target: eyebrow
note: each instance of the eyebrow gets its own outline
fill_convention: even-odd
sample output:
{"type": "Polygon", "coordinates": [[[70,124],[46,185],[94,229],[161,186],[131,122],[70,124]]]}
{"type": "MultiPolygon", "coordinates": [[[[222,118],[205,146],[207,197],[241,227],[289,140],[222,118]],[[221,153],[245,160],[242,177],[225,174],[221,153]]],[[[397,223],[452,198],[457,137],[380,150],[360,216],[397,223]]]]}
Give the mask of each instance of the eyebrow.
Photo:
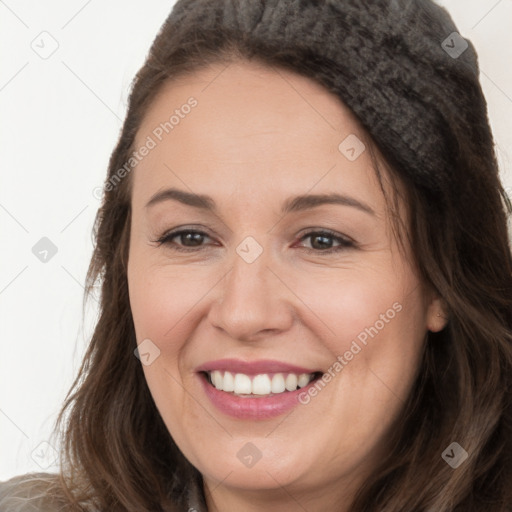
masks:
{"type": "MultiPolygon", "coordinates": [[[[346,195],[335,193],[328,194],[306,194],[288,198],[283,204],[281,212],[283,214],[311,209],[326,204],[333,204],[353,207],[371,215],[375,215],[374,210],[368,205],[356,199],[346,195]]],[[[217,213],[217,209],[215,201],[209,195],[191,193],[174,188],[169,188],[158,192],[153,195],[146,205],[146,209],[160,203],[171,200],[196,208],[217,213]]]]}

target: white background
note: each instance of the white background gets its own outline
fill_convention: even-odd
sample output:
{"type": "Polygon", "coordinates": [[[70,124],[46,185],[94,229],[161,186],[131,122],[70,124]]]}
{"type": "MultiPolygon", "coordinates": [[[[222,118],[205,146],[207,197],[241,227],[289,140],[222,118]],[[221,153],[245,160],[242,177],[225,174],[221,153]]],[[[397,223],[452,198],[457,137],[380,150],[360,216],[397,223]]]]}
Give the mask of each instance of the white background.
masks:
{"type": "MultiPolygon", "coordinates": [[[[55,471],[58,467],[49,464],[54,454],[48,444],[54,420],[75,374],[96,317],[95,303],[82,315],[83,284],[92,248],[91,234],[95,212],[100,204],[93,191],[103,183],[110,154],[117,140],[124,116],[129,85],[134,75],[143,62],[152,40],[171,9],[173,1],[154,0],[150,2],[112,0],[105,2],[90,0],[31,2],[19,0],[0,0],[0,156],[1,160],[0,221],[2,236],[0,275],[0,481],[28,471],[55,471]],[[46,263],[38,261],[31,249],[42,237],[48,237],[57,247],[58,253],[46,263]],[[40,44],[39,34],[46,30],[57,43],[45,36],[45,48],[58,43],[57,51],[47,59],[41,59],[30,46],[40,44]]],[[[443,0],[462,35],[473,42],[479,55],[482,85],[486,96],[503,178],[508,189],[512,188],[512,0],[443,0]]]]}

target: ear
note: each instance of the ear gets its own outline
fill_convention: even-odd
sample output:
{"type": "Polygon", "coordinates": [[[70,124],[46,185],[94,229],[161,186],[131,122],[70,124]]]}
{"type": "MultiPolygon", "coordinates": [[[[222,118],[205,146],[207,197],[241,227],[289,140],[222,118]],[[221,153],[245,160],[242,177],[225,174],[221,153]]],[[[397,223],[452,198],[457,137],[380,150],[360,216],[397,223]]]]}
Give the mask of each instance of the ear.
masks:
{"type": "Polygon", "coordinates": [[[449,318],[447,311],[447,306],[444,300],[435,292],[431,292],[428,306],[427,311],[427,328],[429,331],[436,332],[440,331],[445,328],[448,322],[449,318]]]}

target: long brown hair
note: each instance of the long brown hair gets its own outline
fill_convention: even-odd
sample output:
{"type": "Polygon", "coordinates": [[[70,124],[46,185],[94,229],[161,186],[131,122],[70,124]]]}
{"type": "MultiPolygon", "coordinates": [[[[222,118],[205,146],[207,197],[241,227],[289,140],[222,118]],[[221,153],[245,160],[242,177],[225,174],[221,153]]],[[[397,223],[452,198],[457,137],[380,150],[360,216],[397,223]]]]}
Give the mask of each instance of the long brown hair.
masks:
{"type": "Polygon", "coordinates": [[[100,316],[80,370],[59,418],[64,434],[61,484],[65,490],[70,509],[85,510],[90,502],[100,510],[147,511],[183,509],[190,478],[201,484],[200,475],[182,455],[164,425],[148,389],[140,363],[133,353],[136,343],[128,293],[126,268],[130,225],[130,172],[120,173],[134,150],[135,136],[149,105],[165,82],[214,63],[227,65],[237,59],[256,60],[277,69],[288,69],[315,80],[349,106],[364,126],[373,152],[380,155],[389,167],[393,182],[405,185],[405,201],[412,216],[407,235],[423,279],[439,293],[447,305],[448,325],[441,333],[429,333],[419,374],[394,431],[389,455],[358,492],[351,511],[423,512],[504,512],[512,506],[512,260],[506,224],[512,207],[501,185],[485,103],[478,79],[477,57],[471,44],[458,60],[446,54],[441,44],[444,37],[456,30],[447,12],[429,1],[300,1],[180,0],[156,37],[146,61],[134,79],[122,132],[110,160],[103,201],[95,224],[95,247],[87,278],[88,291],[101,282],[100,316]],[[455,441],[470,454],[467,460],[455,470],[442,459],[442,452],[455,441]]]}

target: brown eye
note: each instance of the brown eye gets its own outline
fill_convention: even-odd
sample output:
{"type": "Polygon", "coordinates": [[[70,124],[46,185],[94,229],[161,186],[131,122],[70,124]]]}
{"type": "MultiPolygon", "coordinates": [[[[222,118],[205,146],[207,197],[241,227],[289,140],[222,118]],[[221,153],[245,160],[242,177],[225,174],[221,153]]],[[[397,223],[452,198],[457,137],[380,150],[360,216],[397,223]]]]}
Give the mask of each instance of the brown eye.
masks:
{"type": "Polygon", "coordinates": [[[199,246],[203,240],[205,235],[201,233],[197,232],[182,232],[172,237],[174,238],[179,237],[180,241],[184,246],[193,247],[199,246]]]}
{"type": "MultiPolygon", "coordinates": [[[[351,240],[343,236],[333,232],[324,230],[312,231],[302,236],[300,240],[310,239],[310,243],[311,247],[303,247],[304,250],[317,254],[328,254],[355,247],[355,243],[351,240]]],[[[182,230],[174,231],[165,234],[155,242],[168,246],[173,250],[184,252],[193,252],[203,249],[205,239],[211,239],[207,234],[201,231],[180,229],[182,230]]]]}
{"type": "Polygon", "coordinates": [[[321,253],[330,253],[340,251],[348,248],[355,247],[355,243],[351,240],[336,233],[329,231],[321,230],[323,231],[313,231],[306,234],[301,237],[301,240],[310,239],[311,248],[305,247],[308,252],[321,253]],[[338,245],[334,245],[334,243],[338,243],[338,245]]]}
{"type": "Polygon", "coordinates": [[[164,244],[169,246],[174,250],[188,252],[200,249],[205,238],[211,238],[205,233],[200,231],[190,230],[181,230],[168,233],[164,235],[156,241],[161,245],[164,244]],[[178,243],[173,240],[177,239],[178,243]]]}

